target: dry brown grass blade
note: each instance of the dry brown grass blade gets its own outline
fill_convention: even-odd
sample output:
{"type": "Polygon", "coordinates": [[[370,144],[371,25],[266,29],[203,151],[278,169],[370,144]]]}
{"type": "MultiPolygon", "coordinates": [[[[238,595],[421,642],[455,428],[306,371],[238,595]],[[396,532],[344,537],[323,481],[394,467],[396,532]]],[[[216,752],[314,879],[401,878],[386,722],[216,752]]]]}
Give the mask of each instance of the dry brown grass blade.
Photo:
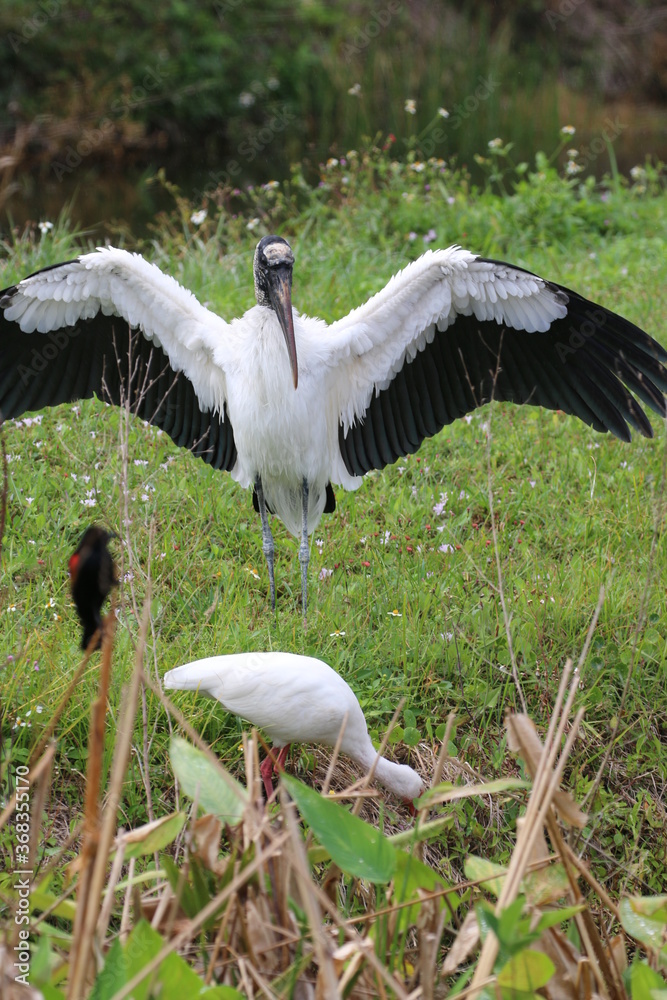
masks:
{"type": "MultiPolygon", "coordinates": [[[[102,654],[98,695],[92,709],[89,737],[84,812],[84,825],[76,915],[73,930],[73,943],[71,959],[71,973],[68,992],[69,1000],[77,1000],[83,994],[88,965],[90,944],[84,932],[88,909],[91,900],[90,893],[91,872],[98,851],[99,837],[99,804],[108,693],[110,682],[115,616],[112,612],[107,618],[103,631],[102,654]]],[[[97,640],[94,636],[89,645],[89,650],[97,640]]]]}
{"type": "MultiPolygon", "coordinates": [[[[545,750],[541,742],[534,721],[528,716],[522,713],[509,716],[506,723],[509,750],[520,754],[525,763],[531,778],[535,779],[545,750]]],[[[582,828],[587,824],[588,816],[579,807],[570,793],[560,789],[554,794],[554,803],[564,821],[570,825],[582,828]]]]}
{"type": "MultiPolygon", "coordinates": [[[[93,939],[100,912],[100,904],[105,874],[116,825],[117,813],[121,797],[122,785],[130,756],[132,733],[135,719],[150,612],[150,596],[147,595],[142,618],[133,674],[129,686],[125,691],[117,726],[116,741],[110,777],[108,798],[100,827],[93,832],[96,851],[91,867],[83,872],[75,928],[75,950],[67,1000],[78,1000],[83,996],[90,974],[93,955],[93,939]],[[91,873],[84,883],[87,870],[91,873]]],[[[106,650],[111,658],[111,634],[105,627],[102,647],[103,663],[106,650]]],[[[101,763],[103,740],[99,751],[101,763]]]]}
{"type": "MultiPolygon", "coordinates": [[[[523,821],[518,830],[517,839],[503,887],[495,911],[498,916],[518,895],[521,881],[525,874],[534,845],[543,830],[547,814],[559,785],[565,764],[577,734],[583,711],[578,713],[573,723],[564,748],[556,765],[556,757],[567,723],[578,685],[579,675],[575,674],[564,708],[562,704],[566,680],[571,673],[571,661],[567,662],[559,690],[547,736],[545,751],[539,763],[536,777],[523,821]]],[[[471,985],[473,997],[477,997],[482,988],[481,983],[487,980],[492,973],[498,950],[498,939],[490,932],[484,943],[471,985]]]]}
{"type": "Polygon", "coordinates": [[[85,653],[82,660],[71,679],[60,701],[50,719],[43,733],[31,754],[29,765],[40,756],[53,733],[60,718],[80,680],[93,652],[98,635],[96,631],[85,653]]]}
{"type": "Polygon", "coordinates": [[[111,1000],[122,1000],[132,994],[138,984],[157,969],[167,956],[188,944],[191,939],[208,919],[221,909],[226,902],[237,894],[243,885],[259,870],[265,865],[269,856],[279,854],[289,838],[289,833],[284,833],[274,838],[269,847],[256,856],[254,860],[241,870],[238,875],[199,912],[196,917],[189,921],[184,929],[180,932],[126,984],[114,994],[111,1000]]]}
{"type": "Polygon", "coordinates": [[[310,925],[315,953],[318,964],[318,994],[330,998],[338,996],[338,984],[330,941],[326,937],[323,930],[321,910],[312,882],[304,848],[295,814],[295,809],[281,782],[281,802],[286,824],[291,840],[291,858],[295,874],[299,883],[301,901],[310,925]]]}

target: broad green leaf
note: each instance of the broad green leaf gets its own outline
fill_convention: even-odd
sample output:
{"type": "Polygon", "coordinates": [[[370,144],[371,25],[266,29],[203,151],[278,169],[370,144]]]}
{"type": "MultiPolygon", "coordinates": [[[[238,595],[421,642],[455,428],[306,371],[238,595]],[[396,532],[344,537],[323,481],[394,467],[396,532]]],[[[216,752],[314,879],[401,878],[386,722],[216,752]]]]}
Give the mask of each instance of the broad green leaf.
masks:
{"type": "MultiPolygon", "coordinates": [[[[190,998],[204,997],[208,1000],[240,1000],[241,996],[236,990],[223,987],[208,988],[183,958],[172,952],[163,960],[158,969],[152,995],[159,995],[161,1000],[181,1000],[185,997],[190,998]]],[[[159,952],[165,944],[164,938],[143,919],[136,926],[130,935],[124,950],[126,966],[126,983],[140,972],[159,952]]],[[[133,1000],[148,1000],[147,991],[152,979],[151,973],[132,991],[133,1000]]]]}
{"type": "Polygon", "coordinates": [[[172,889],[175,893],[179,892],[180,905],[187,916],[192,919],[196,916],[199,910],[195,893],[187,877],[182,883],[180,877],[180,870],[172,858],[166,855],[162,859],[164,869],[172,889]]]}
{"type": "Polygon", "coordinates": [[[66,1000],[65,994],[60,990],[48,983],[44,983],[39,988],[44,999],[45,1000],[66,1000]]]}
{"type": "Polygon", "coordinates": [[[536,933],[541,933],[545,930],[561,923],[585,909],[585,904],[575,905],[543,913],[535,928],[536,933]]]}
{"type": "MultiPolygon", "coordinates": [[[[393,901],[398,904],[403,903],[413,898],[417,901],[414,906],[402,908],[398,913],[398,926],[400,930],[405,931],[409,925],[416,922],[419,910],[418,890],[422,889],[431,892],[450,888],[449,884],[443,879],[429,866],[425,864],[417,858],[399,850],[396,854],[397,864],[394,879],[394,890],[393,901]]],[[[459,895],[455,891],[447,895],[448,903],[443,895],[438,901],[439,907],[448,906],[449,912],[454,912],[460,901],[459,895]]]]}
{"type": "Polygon", "coordinates": [[[470,881],[482,882],[482,887],[498,898],[502,890],[507,869],[486,859],[470,854],[465,860],[464,869],[466,876],[470,881]]]}
{"type": "Polygon", "coordinates": [[[340,805],[323,797],[291,776],[283,774],[281,778],[303,817],[324,847],[328,850],[333,861],[346,873],[372,882],[383,883],[390,881],[396,868],[396,851],[382,833],[357,817],[350,814],[340,805]]]}
{"type": "Polygon", "coordinates": [[[551,959],[544,953],[526,948],[507,962],[497,976],[497,982],[501,989],[507,989],[524,993],[531,993],[547,984],[555,971],[555,966],[551,959]]]}
{"type": "Polygon", "coordinates": [[[186,820],[186,815],[182,812],[178,812],[146,824],[139,828],[123,834],[120,839],[125,845],[124,860],[152,854],[163,849],[174,841],[180,832],[186,820]]]}
{"type": "Polygon", "coordinates": [[[434,805],[464,798],[486,795],[498,794],[507,791],[532,787],[530,783],[522,779],[510,778],[503,778],[481,784],[464,786],[454,785],[448,782],[443,782],[423,793],[419,802],[425,805],[434,805]]]}
{"type": "Polygon", "coordinates": [[[220,770],[199,750],[183,739],[177,736],[172,736],[170,742],[170,757],[173,769],[185,794],[192,798],[196,798],[199,805],[205,811],[218,817],[226,824],[231,826],[239,823],[248,800],[248,791],[220,766],[220,770]]]}
{"type": "MultiPolygon", "coordinates": [[[[58,897],[48,890],[44,889],[39,885],[31,889],[30,898],[30,904],[32,909],[46,910],[50,908],[56,901],[58,897]]],[[[64,919],[73,923],[75,918],[77,905],[72,899],[65,899],[56,906],[52,911],[53,915],[64,919]]]]}
{"type": "Polygon", "coordinates": [[[526,875],[521,884],[521,891],[526,895],[527,901],[536,907],[546,903],[554,902],[568,894],[570,885],[564,866],[558,862],[526,875]]]}
{"type": "Polygon", "coordinates": [[[119,990],[123,987],[128,980],[127,971],[127,965],[124,951],[119,939],[116,939],[107,953],[103,967],[98,974],[95,980],[91,994],[90,1000],[109,1000],[119,990]]]}
{"type": "Polygon", "coordinates": [[[399,833],[388,836],[388,839],[393,846],[398,847],[403,847],[423,841],[427,841],[437,836],[442,832],[444,828],[452,825],[455,818],[453,815],[447,815],[428,822],[422,823],[399,833]]]}
{"type": "Polygon", "coordinates": [[[667,952],[666,938],[667,924],[667,896],[655,897],[627,897],[622,900],[619,907],[621,922],[624,928],[629,934],[655,950],[667,952]]]}
{"type": "Polygon", "coordinates": [[[662,992],[666,990],[665,980],[659,974],[649,967],[645,961],[634,961],[630,969],[630,976],[631,994],[632,1000],[655,1000],[655,993],[659,991],[662,992]]]}

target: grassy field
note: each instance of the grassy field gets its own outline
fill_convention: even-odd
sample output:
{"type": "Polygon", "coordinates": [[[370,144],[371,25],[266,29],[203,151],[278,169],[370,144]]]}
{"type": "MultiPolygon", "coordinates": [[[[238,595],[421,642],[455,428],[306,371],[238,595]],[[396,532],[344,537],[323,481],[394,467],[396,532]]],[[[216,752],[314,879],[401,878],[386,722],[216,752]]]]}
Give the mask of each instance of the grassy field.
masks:
{"type": "MultiPolygon", "coordinates": [[[[324,517],[311,542],[309,623],[302,627],[297,546],[275,520],[277,613],[270,612],[259,522],[247,493],[138,421],[124,434],[118,412],[94,400],[33,415],[3,428],[9,483],[0,590],[2,766],[27,760],[79,661],[79,630],[68,587],[67,561],[85,527],[94,520],[119,533],[113,548],[122,577],[103,769],[110,768],[121,693],[130,673],[143,598],[150,592],[149,669],[157,680],[167,669],[202,656],[252,649],[281,649],[322,657],[344,676],[358,695],[374,739],[379,742],[400,698],[406,705],[390,740],[397,760],[431,761],[451,710],[457,714],[449,752],[486,779],[517,774],[516,760],[507,751],[502,718],[522,703],[512,672],[512,652],[528,712],[542,730],[549,720],[564,661],[579,656],[603,586],[605,593],[575,704],[586,709],[582,731],[567,768],[566,784],[591,812],[579,846],[608,893],[659,893],[667,883],[666,825],[667,739],[667,616],[665,598],[665,435],[655,419],[656,437],[623,444],[559,413],[496,405],[446,428],[415,455],[366,480],[357,493],[337,492],[337,513],[324,517]]],[[[301,311],[334,320],[368,297],[398,268],[430,246],[462,245],[530,268],[624,314],[667,345],[666,195],[652,173],[629,186],[614,177],[602,189],[557,176],[546,161],[515,174],[507,156],[490,161],[490,170],[507,170],[503,183],[472,190],[463,174],[411,158],[399,168],[384,149],[323,168],[323,187],[307,190],[297,173],[286,187],[212,198],[202,226],[189,221],[193,208],[177,198],[174,216],[157,221],[154,239],[140,249],[227,318],[252,305],[251,254],[258,236],[279,229],[295,249],[294,303],[301,311]]],[[[53,853],[80,816],[91,703],[96,693],[97,667],[93,660],[59,724],[56,771],[44,849],[53,853]]],[[[162,708],[149,693],[123,789],[121,821],[128,828],[171,811],[175,793],[166,747],[170,729],[162,708]]],[[[507,863],[519,804],[509,797],[499,810],[483,797],[451,805],[452,822],[437,844],[437,864],[448,879],[459,880],[469,852],[507,863]]],[[[27,234],[6,247],[0,266],[0,287],[37,268],[70,257],[86,240],[61,224],[48,234],[27,234]]],[[[243,774],[242,725],[213,702],[177,693],[174,700],[232,773],[243,774]]],[[[293,750],[288,769],[308,782],[321,759],[308,747],[293,750]]],[[[387,797],[387,822],[408,823],[387,797]]]]}

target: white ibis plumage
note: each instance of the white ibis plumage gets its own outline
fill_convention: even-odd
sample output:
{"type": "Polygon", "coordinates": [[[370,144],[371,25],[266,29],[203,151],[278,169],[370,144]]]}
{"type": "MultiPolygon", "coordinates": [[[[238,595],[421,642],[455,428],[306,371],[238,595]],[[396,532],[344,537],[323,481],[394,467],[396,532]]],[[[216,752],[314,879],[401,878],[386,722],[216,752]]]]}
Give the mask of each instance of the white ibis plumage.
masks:
{"type": "Polygon", "coordinates": [[[282,237],[266,236],[258,243],[253,261],[257,305],[229,323],[202,306],[192,294],[139,255],[108,247],[42,270],[0,293],[0,414],[5,417],[95,395],[116,405],[128,400],[133,412],[163,429],[177,443],[254,491],[254,501],[262,519],[263,547],[269,568],[271,603],[275,608],[274,551],[267,511],[276,514],[299,540],[304,615],[310,533],[335,503],[331,483],[355,490],[364,475],[418,449],[424,439],[490,399],[539,405],[573,414],[597,430],[630,440],[630,426],[649,438],[654,431],[636,397],[663,418],[667,413],[667,351],[632,323],[570,290],[506,263],[482,258],[457,246],[428,252],[402,270],[368,302],[331,325],[291,310],[293,252],[282,237]]]}
{"type": "MultiPolygon", "coordinates": [[[[253,652],[216,656],[195,661],[168,671],[162,680],[166,689],[193,690],[217,699],[228,710],[266,732],[276,748],[282,748],[275,765],[283,766],[290,743],[322,744],[333,748],[345,721],[341,750],[368,771],[378,757],[368,733],[365,717],[354,693],[340,675],[324,662],[316,658],[281,652],[253,652]]],[[[421,777],[409,765],[400,765],[381,757],[376,762],[375,776],[380,783],[402,799],[410,801],[420,795],[424,787],[421,777]]],[[[262,762],[261,771],[268,798],[272,794],[271,777],[274,761],[270,755],[262,762]]]]}

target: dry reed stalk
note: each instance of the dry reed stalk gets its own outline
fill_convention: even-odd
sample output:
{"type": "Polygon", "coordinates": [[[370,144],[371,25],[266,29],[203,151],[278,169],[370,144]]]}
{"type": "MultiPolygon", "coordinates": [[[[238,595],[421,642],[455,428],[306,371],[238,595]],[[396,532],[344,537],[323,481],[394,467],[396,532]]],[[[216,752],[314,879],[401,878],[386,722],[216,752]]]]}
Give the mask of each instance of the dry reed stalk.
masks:
{"type": "MultiPolygon", "coordinates": [[[[556,758],[578,685],[579,675],[575,673],[564,708],[562,704],[566,685],[571,673],[572,663],[569,659],[565,666],[548,731],[543,754],[540,760],[525,814],[518,831],[517,839],[503,887],[496,905],[495,912],[497,916],[517,897],[521,882],[526,872],[534,845],[543,828],[554,794],[558,789],[565,763],[577,734],[583,711],[577,713],[564,748],[556,764],[556,758]]],[[[473,998],[478,997],[482,989],[481,982],[488,980],[492,973],[499,946],[498,940],[493,933],[489,933],[483,946],[471,984],[473,998]]]]}
{"type": "Polygon", "coordinates": [[[99,636],[99,631],[92,638],[81,662],[75,672],[39,740],[32,752],[30,757],[29,766],[40,756],[53,733],[58,722],[74,691],[78,684],[94,650],[94,646],[99,636]]]}
{"type": "Polygon", "coordinates": [[[294,804],[290,801],[284,786],[281,784],[281,802],[287,828],[290,834],[292,851],[291,856],[292,865],[299,884],[302,904],[311,928],[313,944],[318,965],[318,995],[334,998],[338,995],[338,982],[333,960],[331,943],[326,937],[323,930],[321,910],[315,893],[296,817],[294,804]]]}
{"type": "MultiPolygon", "coordinates": [[[[120,839],[113,862],[104,898],[97,922],[96,931],[97,938],[101,945],[105,938],[115,897],[115,888],[119,880],[124,860],[125,848],[125,843],[120,839]]],[[[130,883],[128,882],[128,890],[130,883]]]]}
{"type": "MultiPolygon", "coordinates": [[[[95,852],[90,865],[83,870],[74,932],[75,950],[67,1000],[79,1000],[89,980],[95,930],[99,915],[104,877],[115,829],[123,782],[130,754],[132,734],[137,704],[150,610],[150,596],[147,595],[142,618],[133,674],[129,686],[125,690],[117,726],[115,747],[110,778],[108,798],[100,827],[97,818],[97,804],[87,797],[86,810],[86,822],[92,824],[88,806],[94,807],[96,825],[94,829],[90,826],[89,843],[94,842],[95,852]]],[[[103,661],[107,654],[110,668],[112,633],[105,627],[102,647],[103,661]]],[[[97,771],[101,766],[104,733],[102,720],[101,738],[97,771]]],[[[113,612],[106,618],[116,618],[113,612]]],[[[84,850],[87,841],[84,830],[84,850]]],[[[106,699],[103,706],[106,711],[106,699]]]]}
{"type": "Polygon", "coordinates": [[[268,856],[272,854],[278,855],[289,839],[289,833],[282,833],[275,838],[268,849],[254,859],[219,893],[170,941],[134,977],[112,996],[109,1000],[123,1000],[135,990],[136,986],[155,970],[169,954],[188,944],[191,939],[200,929],[229,899],[234,897],[242,886],[264,865],[268,856]]]}
{"type": "Polygon", "coordinates": [[[237,794],[238,786],[232,780],[227,772],[209,746],[196,731],[181,712],[161,690],[153,680],[144,672],[142,676],[143,681],[156,697],[165,709],[167,713],[173,716],[191,741],[207,758],[227,785],[237,794]]]}
{"type": "MultiPolygon", "coordinates": [[[[68,992],[68,1000],[77,1000],[82,994],[88,963],[88,944],[83,932],[86,921],[92,867],[97,854],[99,839],[99,801],[108,693],[110,681],[115,616],[112,611],[106,618],[103,631],[101,667],[97,698],[92,708],[88,747],[88,757],[84,811],[84,824],[81,854],[77,906],[73,930],[73,943],[71,959],[71,974],[68,992]]],[[[86,652],[93,649],[98,637],[94,635],[86,652]]]]}

